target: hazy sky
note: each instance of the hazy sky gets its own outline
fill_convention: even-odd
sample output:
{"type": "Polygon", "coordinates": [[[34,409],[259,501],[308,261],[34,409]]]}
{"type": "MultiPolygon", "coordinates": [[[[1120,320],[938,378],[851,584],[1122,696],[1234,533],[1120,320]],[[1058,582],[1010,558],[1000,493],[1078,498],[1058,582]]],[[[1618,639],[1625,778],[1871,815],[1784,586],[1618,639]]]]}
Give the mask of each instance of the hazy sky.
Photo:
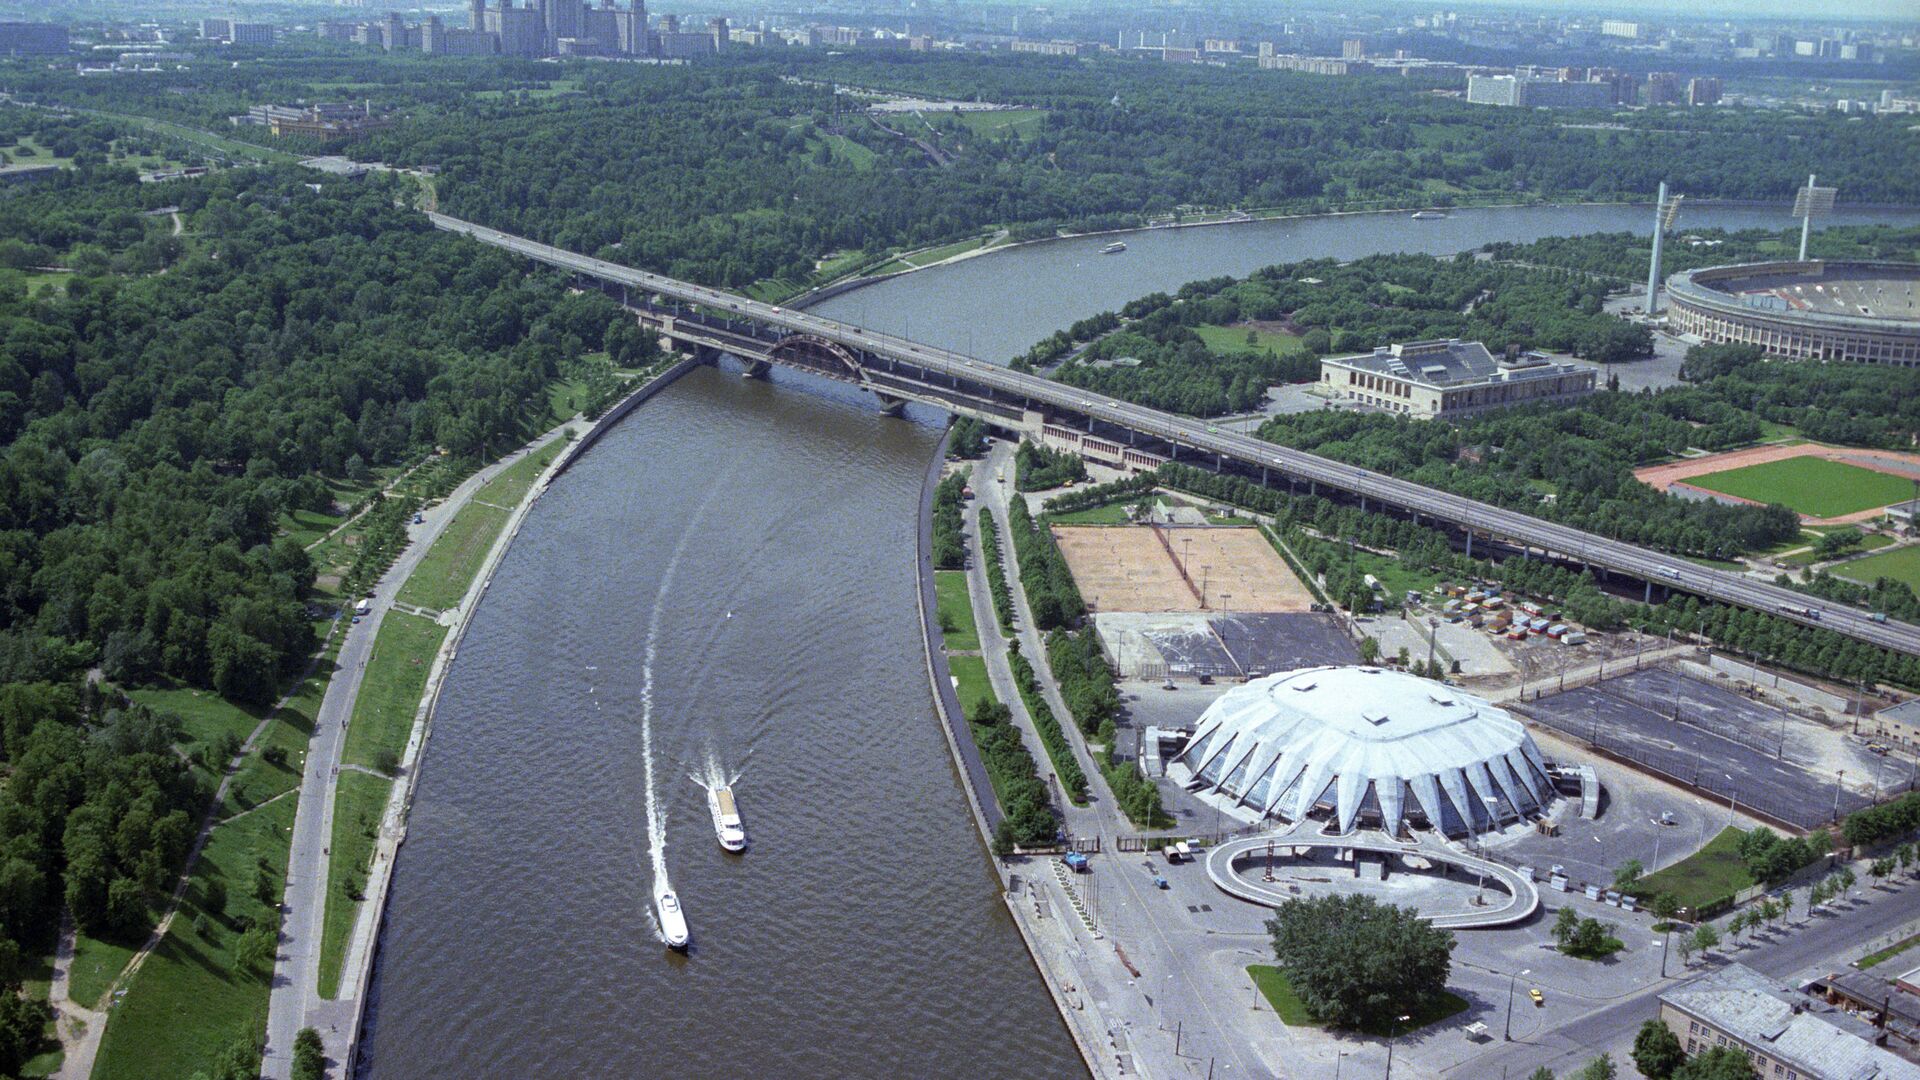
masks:
{"type": "Polygon", "coordinates": [[[1576,10],[1584,13],[1621,15],[1660,14],[1696,18],[1706,16],[1784,18],[1807,22],[1866,20],[1920,22],[1920,0],[1825,0],[1816,7],[1801,0],[1620,0],[1616,5],[1598,6],[1591,0],[1475,0],[1476,5],[1555,11],[1576,10]]]}

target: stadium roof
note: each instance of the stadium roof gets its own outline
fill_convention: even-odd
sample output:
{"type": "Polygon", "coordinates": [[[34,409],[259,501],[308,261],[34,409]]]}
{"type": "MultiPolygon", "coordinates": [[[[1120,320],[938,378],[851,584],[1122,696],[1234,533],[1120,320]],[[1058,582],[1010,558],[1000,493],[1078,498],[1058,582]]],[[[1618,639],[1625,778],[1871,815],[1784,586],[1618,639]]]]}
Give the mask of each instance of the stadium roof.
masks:
{"type": "Polygon", "coordinates": [[[1497,707],[1442,683],[1373,667],[1318,667],[1277,674],[1232,688],[1204,712],[1188,745],[1174,759],[1191,778],[1190,785],[1216,793],[1260,815],[1296,821],[1318,814],[1329,817],[1339,832],[1367,823],[1398,832],[1401,825],[1433,825],[1453,835],[1536,812],[1552,797],[1545,761],[1519,721],[1497,707]]]}

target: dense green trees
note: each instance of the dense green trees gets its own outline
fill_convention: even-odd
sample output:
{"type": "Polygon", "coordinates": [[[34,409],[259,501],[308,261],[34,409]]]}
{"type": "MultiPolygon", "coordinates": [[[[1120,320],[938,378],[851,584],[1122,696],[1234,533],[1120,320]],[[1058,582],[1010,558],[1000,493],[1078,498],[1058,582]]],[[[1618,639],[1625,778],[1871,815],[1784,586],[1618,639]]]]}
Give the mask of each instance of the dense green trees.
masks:
{"type": "Polygon", "coordinates": [[[941,480],[935,488],[933,500],[932,533],[933,558],[936,568],[950,570],[964,569],[966,563],[967,550],[963,533],[963,492],[966,487],[966,474],[954,473],[941,480]]]}
{"type": "Polygon", "coordinates": [[[1016,454],[1016,489],[1021,492],[1040,491],[1083,480],[1088,476],[1084,463],[1078,455],[1056,450],[1023,440],[1016,454]]]}
{"type": "Polygon", "coordinates": [[[1021,497],[1010,501],[1008,520],[1019,578],[1037,629],[1043,631],[1076,625],[1085,612],[1085,605],[1065,558],[1049,530],[1033,518],[1021,497]]]}
{"type": "Polygon", "coordinates": [[[1443,991],[1450,969],[1454,935],[1427,923],[1413,909],[1384,905],[1367,895],[1338,895],[1307,900],[1287,899],[1267,924],[1276,957],[1293,989],[1314,1018],[1345,1027],[1380,1025],[1443,991]]]}
{"type": "Polygon", "coordinates": [[[1657,1018],[1651,1018],[1644,1022],[1636,1035],[1631,1056],[1636,1068],[1642,1076],[1654,1080],[1669,1080],[1676,1068],[1686,1060],[1685,1051],[1678,1038],[1666,1024],[1657,1018]]]}

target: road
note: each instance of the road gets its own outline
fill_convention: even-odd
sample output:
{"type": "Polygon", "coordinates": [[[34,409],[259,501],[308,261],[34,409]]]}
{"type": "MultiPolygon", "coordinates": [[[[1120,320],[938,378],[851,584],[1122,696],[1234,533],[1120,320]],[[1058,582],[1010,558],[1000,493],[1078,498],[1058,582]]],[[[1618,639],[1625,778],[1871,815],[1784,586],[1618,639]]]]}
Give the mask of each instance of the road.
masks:
{"type": "Polygon", "coordinates": [[[1087,418],[1087,422],[1158,439],[1181,451],[1212,456],[1216,463],[1234,462],[1257,473],[1332,488],[1407,511],[1470,527],[1473,531],[1643,580],[1832,631],[1886,649],[1920,657],[1920,626],[1878,618],[1871,612],[1696,564],[1687,560],[1272,443],[1214,425],[1106,397],[911,340],[596,259],[439,214],[428,213],[432,224],[554,267],[789,330],[814,335],[878,357],[910,365],[958,385],[961,379],[1005,399],[1087,418]]]}
{"type": "Polygon", "coordinates": [[[378,631],[406,579],[460,510],[484,484],[549,436],[543,435],[533,443],[470,476],[438,505],[422,512],[423,522],[410,528],[410,542],[375,587],[371,612],[349,630],[316,717],[298,797],[282,912],[281,934],[273,972],[263,1071],[270,1078],[290,1077],[292,1045],[300,1028],[311,1025],[319,1028],[329,1058],[338,1062],[357,1003],[326,1000],[319,992],[319,962],[337,777],[346,729],[378,631]]]}

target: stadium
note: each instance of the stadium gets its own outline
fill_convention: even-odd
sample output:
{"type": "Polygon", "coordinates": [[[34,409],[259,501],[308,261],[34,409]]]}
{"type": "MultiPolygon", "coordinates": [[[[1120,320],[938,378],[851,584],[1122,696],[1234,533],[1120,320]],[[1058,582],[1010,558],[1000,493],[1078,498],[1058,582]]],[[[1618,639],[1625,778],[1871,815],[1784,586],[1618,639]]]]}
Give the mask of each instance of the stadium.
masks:
{"type": "Polygon", "coordinates": [[[1667,280],[1670,328],[1678,333],[1696,335],[1705,342],[1755,344],[1780,357],[1913,366],[1920,363],[1920,265],[1884,262],[1780,261],[1703,268],[1671,275],[1667,280]]]}
{"type": "Polygon", "coordinates": [[[1313,667],[1267,676],[1230,689],[1202,714],[1191,739],[1170,764],[1169,776],[1255,820],[1324,820],[1328,832],[1345,833],[1371,826],[1399,836],[1415,828],[1433,828],[1451,837],[1481,831],[1543,812],[1555,793],[1545,759],[1518,720],[1487,702],[1440,683],[1373,667],[1313,667]]]}

